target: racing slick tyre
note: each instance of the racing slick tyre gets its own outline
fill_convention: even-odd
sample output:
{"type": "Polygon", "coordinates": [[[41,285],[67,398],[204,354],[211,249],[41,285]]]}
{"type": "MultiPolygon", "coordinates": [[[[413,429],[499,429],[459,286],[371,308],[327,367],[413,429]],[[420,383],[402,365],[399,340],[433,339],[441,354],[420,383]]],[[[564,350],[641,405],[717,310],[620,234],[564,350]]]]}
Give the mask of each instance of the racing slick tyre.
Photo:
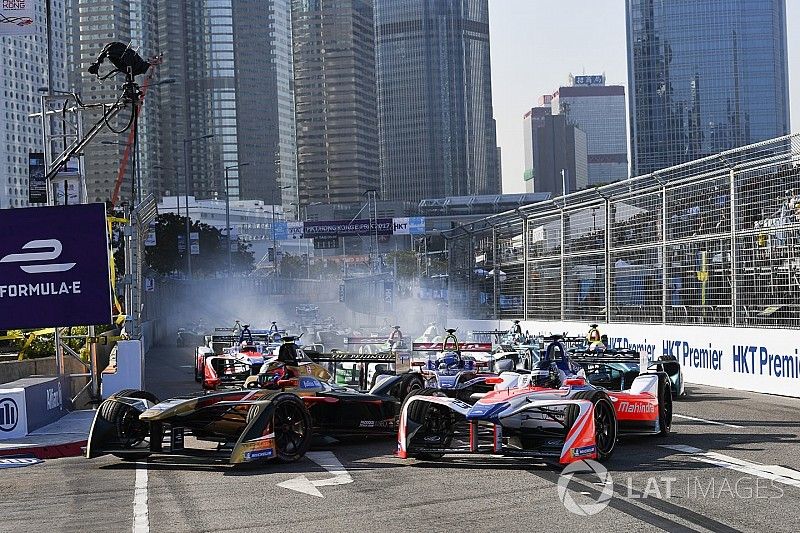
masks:
{"type": "Polygon", "coordinates": [[[670,378],[665,372],[658,372],[658,404],[659,426],[660,430],[658,436],[664,437],[670,434],[671,428],[673,409],[672,387],[670,378]]]}
{"type": "MultiPolygon", "coordinates": [[[[594,406],[595,438],[596,442],[597,460],[602,462],[610,458],[612,454],[617,440],[618,428],[614,407],[605,392],[598,390],[588,390],[578,392],[569,399],[591,401],[594,406]]],[[[565,428],[570,429],[577,419],[580,409],[576,406],[569,406],[566,411],[565,418],[565,428]]]]}
{"type": "Polygon", "coordinates": [[[402,374],[400,382],[397,387],[393,387],[392,395],[402,402],[411,395],[418,393],[424,389],[424,384],[421,375],[418,373],[409,373],[402,374]]]}
{"type": "Polygon", "coordinates": [[[158,404],[159,402],[158,398],[153,394],[145,391],[134,389],[124,389],[111,395],[109,398],[126,397],[130,398],[143,399],[149,401],[154,404],[158,404]]]}
{"type": "Polygon", "coordinates": [[[195,362],[194,369],[194,378],[196,382],[200,383],[202,380],[202,374],[199,368],[199,366],[197,362],[195,362]]]}
{"type": "Polygon", "coordinates": [[[302,458],[310,447],[312,435],[312,420],[309,412],[301,398],[291,393],[277,394],[272,400],[273,408],[273,427],[275,435],[276,454],[275,458],[282,462],[294,462],[302,458]]]}
{"type": "MultiPolygon", "coordinates": [[[[115,428],[116,437],[122,449],[134,448],[141,444],[150,435],[149,424],[139,420],[140,411],[123,402],[106,400],[100,405],[97,416],[115,428]]],[[[128,461],[135,461],[144,459],[152,454],[148,451],[144,449],[123,454],[111,453],[116,457],[128,461]]]]}
{"type": "MultiPolygon", "coordinates": [[[[419,439],[427,444],[445,448],[450,446],[454,433],[455,420],[454,413],[445,406],[424,402],[416,402],[409,407],[408,417],[412,420],[416,421],[422,425],[412,440],[419,439]]],[[[430,388],[424,388],[410,393],[405,401],[407,402],[409,398],[417,395],[446,397],[443,392],[430,388]]],[[[445,454],[432,452],[410,454],[413,458],[421,460],[438,460],[445,454]]]]}

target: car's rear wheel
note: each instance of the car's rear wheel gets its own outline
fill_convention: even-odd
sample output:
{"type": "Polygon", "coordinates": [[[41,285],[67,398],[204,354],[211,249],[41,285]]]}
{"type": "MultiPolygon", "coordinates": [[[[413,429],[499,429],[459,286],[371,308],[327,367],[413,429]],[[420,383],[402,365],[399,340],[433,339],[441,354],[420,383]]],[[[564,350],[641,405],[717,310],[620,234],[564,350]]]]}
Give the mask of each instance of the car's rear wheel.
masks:
{"type": "Polygon", "coordinates": [[[293,462],[303,458],[311,443],[312,431],[312,420],[309,412],[302,400],[294,394],[279,394],[273,400],[273,429],[275,434],[276,454],[276,459],[285,462],[293,462]]]}
{"type": "MultiPolygon", "coordinates": [[[[606,394],[598,390],[589,390],[576,393],[571,399],[591,401],[594,407],[595,442],[598,461],[605,461],[611,457],[618,437],[618,427],[614,407],[606,394]]],[[[570,406],[565,417],[565,426],[567,433],[577,420],[579,412],[578,406],[570,406]]]]}
{"type": "MultiPolygon", "coordinates": [[[[454,413],[448,407],[423,401],[416,401],[411,404],[408,411],[408,418],[412,421],[421,425],[412,439],[412,448],[415,443],[429,447],[448,448],[451,444],[454,432],[455,420],[454,413]]],[[[446,397],[444,393],[435,389],[425,388],[413,392],[405,399],[407,403],[413,396],[433,396],[446,397]]],[[[435,460],[442,457],[443,453],[432,452],[412,453],[413,458],[421,460],[435,460]]]]}
{"type": "Polygon", "coordinates": [[[668,375],[664,373],[659,373],[658,390],[658,394],[659,436],[666,436],[670,434],[673,414],[673,403],[671,383],[668,375]]]}
{"type": "Polygon", "coordinates": [[[151,455],[150,451],[141,446],[149,436],[149,424],[138,419],[140,411],[125,403],[111,399],[103,402],[98,410],[98,417],[114,427],[117,444],[121,450],[132,450],[125,453],[111,453],[116,457],[129,461],[135,461],[144,459],[151,455]]]}

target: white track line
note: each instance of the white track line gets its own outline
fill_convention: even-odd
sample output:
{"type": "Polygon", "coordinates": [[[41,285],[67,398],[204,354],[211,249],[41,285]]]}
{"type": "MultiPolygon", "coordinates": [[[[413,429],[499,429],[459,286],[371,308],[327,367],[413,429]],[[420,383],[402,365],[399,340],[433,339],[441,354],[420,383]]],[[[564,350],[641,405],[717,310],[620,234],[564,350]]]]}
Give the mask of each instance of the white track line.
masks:
{"type": "Polygon", "coordinates": [[[135,482],[135,489],[133,505],[133,525],[132,529],[133,533],[149,533],[148,488],[148,477],[147,462],[137,463],[135,482]]]}
{"type": "Polygon", "coordinates": [[[692,459],[724,468],[767,479],[780,483],[800,488],[800,472],[795,470],[777,465],[766,465],[739,459],[719,453],[705,451],[701,449],[685,445],[661,445],[661,447],[690,455],[692,459]]]}
{"type": "Polygon", "coordinates": [[[708,424],[715,425],[723,426],[738,429],[743,429],[743,426],[736,425],[715,421],[694,417],[685,415],[673,414],[673,417],[696,421],[708,424]]]}

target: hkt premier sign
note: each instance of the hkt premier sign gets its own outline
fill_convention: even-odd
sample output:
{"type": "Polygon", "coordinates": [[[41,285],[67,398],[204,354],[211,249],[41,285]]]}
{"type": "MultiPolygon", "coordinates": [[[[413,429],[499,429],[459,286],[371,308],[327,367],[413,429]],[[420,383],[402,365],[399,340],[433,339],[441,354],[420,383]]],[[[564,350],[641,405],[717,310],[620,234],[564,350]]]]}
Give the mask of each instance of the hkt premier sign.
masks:
{"type": "MultiPolygon", "coordinates": [[[[686,382],[750,391],[800,397],[800,349],[797,344],[797,330],[691,326],[674,326],[615,323],[600,325],[600,330],[609,337],[611,347],[633,349],[645,354],[653,361],[661,356],[673,356],[680,362],[686,382]]],[[[522,328],[533,334],[560,332],[567,332],[571,335],[584,335],[589,327],[586,323],[566,322],[521,321],[522,328]]],[[[447,323],[449,327],[458,327],[460,331],[497,329],[509,329],[512,321],[459,320],[447,323]]]]}
{"type": "Polygon", "coordinates": [[[0,290],[0,329],[7,329],[104,324],[111,322],[111,298],[108,245],[106,229],[105,208],[103,204],[81,205],[0,210],[0,290]]]}

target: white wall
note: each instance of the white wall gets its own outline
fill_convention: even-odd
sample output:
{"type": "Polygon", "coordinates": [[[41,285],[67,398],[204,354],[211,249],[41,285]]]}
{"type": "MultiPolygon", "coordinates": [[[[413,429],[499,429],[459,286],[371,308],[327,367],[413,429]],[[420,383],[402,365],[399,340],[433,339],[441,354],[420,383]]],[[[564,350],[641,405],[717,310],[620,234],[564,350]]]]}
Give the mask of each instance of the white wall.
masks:
{"type": "MultiPolygon", "coordinates": [[[[612,346],[643,350],[656,357],[669,354],[676,356],[682,365],[686,382],[764,393],[800,397],[800,330],[717,327],[628,324],[601,324],[600,331],[607,335],[612,346]]],[[[533,333],[565,333],[569,335],[584,335],[588,330],[588,323],[521,321],[523,329],[533,333]]],[[[447,327],[457,327],[462,335],[472,329],[509,329],[511,320],[451,320],[447,327]]]]}

